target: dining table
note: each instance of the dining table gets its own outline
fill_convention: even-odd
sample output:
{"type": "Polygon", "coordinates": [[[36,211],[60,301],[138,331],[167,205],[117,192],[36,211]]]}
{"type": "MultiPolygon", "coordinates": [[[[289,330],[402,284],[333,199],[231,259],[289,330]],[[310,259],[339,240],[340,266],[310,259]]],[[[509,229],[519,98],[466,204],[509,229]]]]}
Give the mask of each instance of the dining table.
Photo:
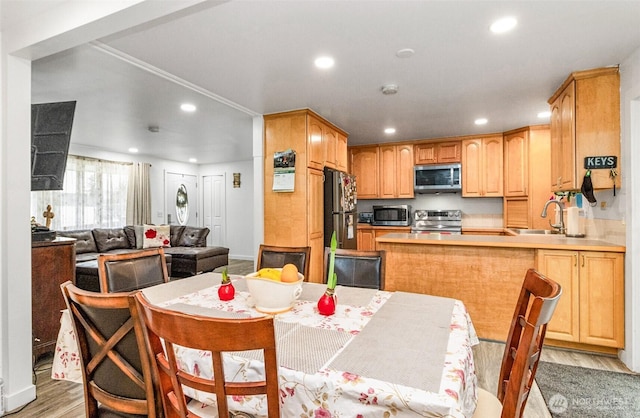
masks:
{"type": "MultiPolygon", "coordinates": [[[[334,315],[320,315],[316,303],[325,291],[327,285],[303,282],[301,294],[288,311],[274,314],[282,417],[472,417],[477,401],[477,382],[472,347],[479,342],[470,317],[463,303],[459,300],[421,294],[339,286],[335,290],[338,302],[334,315]]],[[[225,318],[244,318],[265,316],[255,308],[244,277],[231,275],[236,292],[231,301],[221,301],[216,293],[221,281],[220,273],[204,273],[191,277],[172,281],[141,290],[149,301],[156,305],[186,313],[225,318]]],[[[63,311],[52,369],[52,378],[82,382],[81,364],[69,313],[63,311]]],[[[254,380],[265,374],[260,351],[228,353],[225,358],[225,375],[227,379],[254,380]]],[[[213,377],[210,353],[184,348],[176,348],[181,366],[204,377],[213,377]]],[[[262,396],[229,398],[230,409],[255,416],[267,415],[262,396]]],[[[201,392],[186,393],[207,405],[215,405],[215,395],[201,392]]]]}

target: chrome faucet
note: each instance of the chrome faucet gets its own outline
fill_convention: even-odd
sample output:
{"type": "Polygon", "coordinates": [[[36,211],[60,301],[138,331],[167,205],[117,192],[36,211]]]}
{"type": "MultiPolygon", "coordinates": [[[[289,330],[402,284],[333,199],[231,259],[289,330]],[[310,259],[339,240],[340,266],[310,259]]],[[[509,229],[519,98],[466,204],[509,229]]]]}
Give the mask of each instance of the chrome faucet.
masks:
{"type": "Polygon", "coordinates": [[[564,206],[560,201],[553,199],[546,201],[541,214],[541,218],[546,218],[547,214],[547,209],[549,205],[553,203],[557,204],[560,210],[560,215],[559,224],[552,224],[550,219],[549,223],[552,228],[557,229],[560,234],[565,234],[565,226],[563,216],[563,212],[564,206]]]}

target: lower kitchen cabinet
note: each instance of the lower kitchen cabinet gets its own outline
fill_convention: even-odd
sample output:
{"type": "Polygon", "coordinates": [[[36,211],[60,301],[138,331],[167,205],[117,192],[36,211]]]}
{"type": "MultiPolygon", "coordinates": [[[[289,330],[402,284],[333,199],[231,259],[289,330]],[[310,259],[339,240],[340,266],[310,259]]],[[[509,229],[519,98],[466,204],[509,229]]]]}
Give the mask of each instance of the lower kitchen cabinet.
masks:
{"type": "Polygon", "coordinates": [[[562,286],[562,295],[552,319],[548,326],[546,335],[547,339],[575,343],[572,347],[579,348],[579,344],[587,344],[593,346],[616,348],[624,348],[624,254],[609,252],[548,250],[537,250],[536,259],[536,269],[562,286]]]}
{"type": "Polygon", "coordinates": [[[410,227],[396,227],[374,226],[363,224],[358,224],[357,235],[357,249],[364,251],[373,251],[377,249],[375,239],[380,236],[391,233],[409,233],[411,229],[410,227]]]}
{"type": "Polygon", "coordinates": [[[357,250],[374,250],[375,246],[375,235],[374,230],[370,227],[363,227],[360,225],[358,225],[357,236],[357,250]]]}

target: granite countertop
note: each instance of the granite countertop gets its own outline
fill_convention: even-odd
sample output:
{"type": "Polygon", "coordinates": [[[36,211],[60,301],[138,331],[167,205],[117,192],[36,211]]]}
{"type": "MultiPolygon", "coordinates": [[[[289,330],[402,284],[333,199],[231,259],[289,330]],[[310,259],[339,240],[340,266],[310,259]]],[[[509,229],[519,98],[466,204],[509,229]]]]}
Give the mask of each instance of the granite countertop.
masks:
{"type": "Polygon", "coordinates": [[[395,233],[390,233],[375,239],[380,243],[394,243],[428,245],[440,245],[463,246],[520,248],[543,249],[573,250],[617,252],[623,253],[627,250],[625,246],[610,243],[605,241],[580,238],[568,238],[562,235],[521,235],[515,236],[503,235],[499,236],[485,235],[448,235],[435,233],[431,234],[395,233]]]}

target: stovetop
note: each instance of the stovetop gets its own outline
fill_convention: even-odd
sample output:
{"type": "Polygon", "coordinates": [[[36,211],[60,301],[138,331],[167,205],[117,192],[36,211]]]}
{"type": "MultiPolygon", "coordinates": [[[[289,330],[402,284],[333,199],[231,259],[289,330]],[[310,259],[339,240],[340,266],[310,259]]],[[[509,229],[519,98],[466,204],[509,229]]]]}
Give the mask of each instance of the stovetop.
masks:
{"type": "Polygon", "coordinates": [[[462,228],[462,211],[455,209],[453,210],[414,210],[414,220],[412,226],[412,232],[443,232],[460,233],[462,228]]]}

